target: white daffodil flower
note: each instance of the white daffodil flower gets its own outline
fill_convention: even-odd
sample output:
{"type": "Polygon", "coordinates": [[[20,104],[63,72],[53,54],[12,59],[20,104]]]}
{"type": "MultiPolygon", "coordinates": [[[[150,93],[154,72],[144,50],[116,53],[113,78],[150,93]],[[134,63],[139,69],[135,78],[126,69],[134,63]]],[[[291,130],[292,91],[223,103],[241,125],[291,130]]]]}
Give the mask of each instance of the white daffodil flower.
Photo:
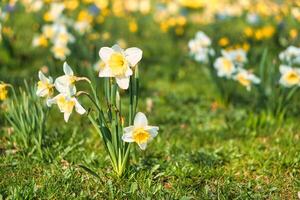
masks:
{"type": "Polygon", "coordinates": [[[246,51],[242,49],[236,49],[232,50],[222,50],[222,55],[227,58],[234,62],[236,65],[241,66],[245,63],[247,62],[247,60],[246,51]]]}
{"type": "Polygon", "coordinates": [[[47,78],[41,71],[39,71],[38,76],[40,81],[37,84],[37,88],[36,95],[40,97],[48,97],[52,96],[54,91],[53,92],[54,84],[53,86],[53,81],[52,77],[47,78]]]}
{"type": "Polygon", "coordinates": [[[142,150],[145,150],[147,146],[147,143],[151,141],[155,137],[156,137],[158,133],[159,127],[155,126],[150,126],[148,125],[148,121],[146,117],[143,113],[140,112],[136,114],[134,121],[134,124],[135,125],[124,128],[124,135],[122,136],[122,140],[126,142],[136,142],[142,150]]]}
{"type": "Polygon", "coordinates": [[[50,108],[53,104],[57,104],[58,107],[63,114],[64,112],[64,118],[65,122],[68,122],[69,118],[73,111],[74,107],[75,107],[76,112],[80,114],[81,115],[85,113],[86,113],[86,111],[80,104],[75,97],[71,97],[67,95],[63,94],[59,94],[53,98],[48,100],[47,103],[47,104],[50,108]]]}
{"type": "Polygon", "coordinates": [[[74,36],[67,31],[66,29],[63,29],[59,31],[58,32],[55,37],[55,39],[54,39],[56,44],[63,45],[67,45],[69,43],[73,43],[75,40],[74,36]]]}
{"type": "Polygon", "coordinates": [[[289,46],[288,48],[279,54],[279,59],[282,61],[288,62],[290,64],[300,64],[300,48],[293,46],[289,46]]]}
{"type": "Polygon", "coordinates": [[[68,62],[64,62],[63,69],[65,75],[61,76],[56,79],[54,84],[56,89],[61,93],[64,94],[72,96],[75,95],[77,90],[76,89],[75,83],[78,81],[83,80],[87,80],[85,81],[90,82],[89,79],[88,79],[84,77],[79,77],[75,76],[73,71],[71,68],[67,63],[68,62]]]}
{"type": "Polygon", "coordinates": [[[193,39],[189,41],[188,45],[190,52],[191,55],[194,56],[196,61],[200,62],[204,62],[204,63],[208,61],[208,56],[209,54],[213,55],[214,53],[213,49],[209,48],[211,44],[211,41],[209,37],[203,32],[199,31],[193,39]]]}
{"type": "Polygon", "coordinates": [[[99,52],[100,59],[105,63],[105,67],[101,68],[99,73],[99,77],[115,77],[118,85],[121,89],[128,89],[129,85],[129,78],[133,73],[132,68],[137,65],[137,63],[141,60],[142,56],[142,52],[143,51],[138,48],[134,47],[126,49],[125,51],[120,47],[117,45],[115,45],[111,47],[113,48],[106,47],[102,47],[99,52]]]}
{"type": "Polygon", "coordinates": [[[280,68],[281,77],[279,81],[280,84],[286,87],[291,87],[296,85],[300,85],[300,69],[296,68],[293,68],[289,66],[285,65],[281,65],[280,68]]]}
{"type": "Polygon", "coordinates": [[[214,64],[214,68],[217,70],[217,74],[219,77],[223,77],[230,78],[236,70],[236,68],[233,62],[229,59],[225,57],[221,57],[217,58],[214,64]]]}
{"type": "Polygon", "coordinates": [[[251,90],[251,85],[254,84],[259,84],[261,82],[260,79],[251,72],[240,68],[237,73],[234,77],[235,81],[236,80],[242,85],[249,91],[251,90]]]}

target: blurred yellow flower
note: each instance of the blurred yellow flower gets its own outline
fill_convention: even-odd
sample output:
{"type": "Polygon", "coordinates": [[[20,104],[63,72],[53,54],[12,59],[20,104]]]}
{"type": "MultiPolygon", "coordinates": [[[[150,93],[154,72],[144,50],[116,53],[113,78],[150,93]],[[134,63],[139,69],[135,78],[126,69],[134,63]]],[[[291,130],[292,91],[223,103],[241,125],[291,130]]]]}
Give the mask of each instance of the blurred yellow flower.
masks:
{"type": "Polygon", "coordinates": [[[131,20],[129,23],[129,31],[133,33],[137,32],[138,30],[138,26],[135,20],[131,20]]]}
{"type": "Polygon", "coordinates": [[[32,45],[35,47],[46,47],[48,46],[48,42],[47,38],[43,35],[38,35],[40,36],[35,36],[33,39],[32,45]]]}
{"type": "Polygon", "coordinates": [[[0,101],[2,101],[6,99],[7,99],[8,95],[7,85],[8,87],[8,85],[4,83],[0,83],[0,101]]]}
{"type": "Polygon", "coordinates": [[[294,28],[290,30],[289,33],[290,37],[293,39],[294,39],[298,36],[298,32],[297,29],[294,28]]]}
{"type": "Polygon", "coordinates": [[[246,27],[244,30],[245,35],[248,37],[252,37],[253,35],[253,29],[250,27],[246,27]]]}
{"type": "Polygon", "coordinates": [[[93,20],[93,16],[89,14],[90,13],[86,10],[83,10],[79,12],[77,19],[77,21],[85,21],[89,23],[91,23],[93,20]]]}
{"type": "Polygon", "coordinates": [[[272,37],[275,32],[275,28],[273,26],[269,25],[270,26],[266,26],[262,28],[262,33],[264,37],[264,38],[268,38],[272,37]]]}
{"type": "Polygon", "coordinates": [[[227,37],[223,37],[219,40],[218,44],[222,47],[227,46],[229,43],[229,39],[227,37]]]}
{"type": "Polygon", "coordinates": [[[179,3],[183,6],[188,8],[197,9],[203,7],[204,3],[203,0],[179,0],[179,3]]]}
{"type": "Polygon", "coordinates": [[[75,10],[79,5],[79,4],[78,0],[65,0],[64,3],[66,9],[71,10],[75,10]]]}

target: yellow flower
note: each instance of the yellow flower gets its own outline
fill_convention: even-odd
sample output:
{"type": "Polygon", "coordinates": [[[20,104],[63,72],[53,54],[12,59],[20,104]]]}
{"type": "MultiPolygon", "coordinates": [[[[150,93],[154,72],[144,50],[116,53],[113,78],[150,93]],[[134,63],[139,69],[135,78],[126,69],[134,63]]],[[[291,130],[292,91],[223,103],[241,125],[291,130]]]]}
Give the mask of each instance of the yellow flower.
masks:
{"type": "Polygon", "coordinates": [[[268,38],[272,37],[275,32],[275,30],[273,26],[266,26],[262,28],[262,33],[265,38],[268,38]]]}
{"type": "Polygon", "coordinates": [[[182,6],[193,9],[197,9],[203,7],[205,2],[202,0],[179,0],[179,2],[182,6]]]}
{"type": "Polygon", "coordinates": [[[290,37],[293,39],[294,39],[298,36],[298,32],[297,29],[294,28],[290,30],[289,33],[290,37]]]}
{"type": "Polygon", "coordinates": [[[248,27],[244,29],[244,32],[247,37],[252,37],[254,33],[253,29],[250,27],[248,27]]]}
{"type": "Polygon", "coordinates": [[[138,26],[135,20],[133,20],[129,22],[129,31],[133,33],[137,32],[138,30],[138,26]]]}
{"type": "Polygon", "coordinates": [[[78,0],[65,0],[64,3],[66,9],[70,10],[74,10],[78,7],[79,3],[78,0]]]}
{"type": "Polygon", "coordinates": [[[84,21],[90,23],[93,21],[93,16],[89,14],[90,13],[86,10],[83,10],[79,12],[77,19],[77,21],[81,22],[84,21]]]}
{"type": "Polygon", "coordinates": [[[0,83],[0,101],[2,101],[6,100],[8,96],[8,92],[7,87],[8,85],[4,83],[0,83]]]}
{"type": "Polygon", "coordinates": [[[48,42],[47,38],[43,35],[39,35],[41,36],[35,36],[32,43],[34,47],[46,47],[48,46],[48,42]]]}
{"type": "Polygon", "coordinates": [[[227,37],[223,37],[219,40],[218,44],[219,42],[219,45],[223,47],[228,45],[229,43],[229,39],[227,37]]]}

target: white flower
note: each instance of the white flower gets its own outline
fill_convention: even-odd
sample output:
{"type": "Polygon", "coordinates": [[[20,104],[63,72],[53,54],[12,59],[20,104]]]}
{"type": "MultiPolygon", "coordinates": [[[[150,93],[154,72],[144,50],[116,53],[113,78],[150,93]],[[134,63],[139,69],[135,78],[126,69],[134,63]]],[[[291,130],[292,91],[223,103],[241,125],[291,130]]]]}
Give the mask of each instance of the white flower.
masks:
{"type": "Polygon", "coordinates": [[[68,32],[67,31],[66,29],[60,29],[57,33],[54,39],[55,40],[55,44],[58,45],[67,45],[69,43],[73,43],[75,40],[74,36],[68,32]]]}
{"type": "Polygon", "coordinates": [[[63,94],[59,94],[53,98],[48,100],[47,103],[47,104],[50,108],[53,104],[57,104],[61,112],[64,113],[64,118],[65,122],[68,122],[69,118],[73,111],[74,107],[75,107],[76,112],[80,114],[81,115],[85,113],[86,111],[80,104],[75,97],[71,97],[67,95],[63,94]]]}
{"type": "Polygon", "coordinates": [[[77,21],[79,22],[75,22],[74,25],[74,29],[79,33],[82,35],[85,33],[89,32],[91,29],[91,24],[89,22],[85,21],[77,21]]]}
{"type": "Polygon", "coordinates": [[[237,49],[233,50],[222,50],[222,55],[227,58],[234,62],[236,65],[241,66],[245,63],[247,62],[247,58],[245,50],[241,49],[237,49]]]}
{"type": "Polygon", "coordinates": [[[129,78],[132,74],[133,73],[131,68],[137,65],[137,63],[141,60],[142,56],[142,52],[143,51],[138,48],[134,47],[126,49],[125,51],[117,45],[115,45],[111,48],[107,47],[102,47],[99,52],[100,59],[105,63],[105,67],[101,68],[99,73],[99,77],[115,77],[116,81],[120,88],[125,89],[129,88],[129,78]]]}
{"type": "Polygon", "coordinates": [[[37,88],[36,95],[40,97],[48,97],[52,96],[53,92],[53,86],[54,88],[53,81],[52,77],[47,78],[40,70],[38,74],[40,80],[37,85],[38,85],[37,88]]]}
{"type": "Polygon", "coordinates": [[[223,77],[230,78],[236,70],[236,69],[233,62],[229,59],[225,57],[221,57],[217,58],[214,64],[214,68],[217,70],[217,74],[219,77],[223,77]]]}
{"type": "Polygon", "coordinates": [[[52,3],[50,9],[47,13],[47,18],[51,21],[55,21],[60,18],[61,15],[65,7],[63,3],[52,3]]]}
{"type": "Polygon", "coordinates": [[[75,74],[74,73],[70,66],[66,63],[68,62],[64,62],[63,69],[65,75],[61,76],[56,79],[54,85],[55,83],[55,88],[61,93],[69,95],[75,95],[76,91],[75,82],[77,81],[77,77],[73,75],[75,74]]]}
{"type": "Polygon", "coordinates": [[[288,62],[288,64],[300,64],[300,48],[293,46],[289,46],[287,49],[279,54],[279,59],[282,61],[288,62]]]}
{"type": "Polygon", "coordinates": [[[249,91],[251,90],[251,85],[254,84],[259,84],[261,82],[259,78],[249,71],[239,68],[237,73],[234,77],[235,81],[236,80],[242,85],[249,91]]]}
{"type": "Polygon", "coordinates": [[[159,127],[155,126],[150,126],[148,125],[148,121],[146,117],[146,115],[140,112],[136,114],[134,121],[134,124],[135,125],[124,128],[124,134],[122,137],[123,141],[128,142],[136,142],[142,150],[145,150],[147,146],[147,143],[151,141],[154,137],[156,137],[158,133],[159,127]]]}
{"type": "Polygon", "coordinates": [[[204,62],[204,63],[208,61],[208,55],[213,53],[213,50],[210,48],[208,47],[211,45],[211,41],[209,37],[203,32],[199,31],[196,35],[194,39],[190,40],[188,44],[190,50],[190,54],[195,57],[195,60],[200,62],[204,62]]]}
{"type": "Polygon", "coordinates": [[[296,68],[293,68],[289,66],[285,65],[281,65],[280,68],[281,77],[279,81],[280,84],[286,87],[291,87],[296,85],[300,85],[300,69],[296,68]]]}
{"type": "Polygon", "coordinates": [[[69,65],[68,66],[67,62],[64,62],[63,69],[65,75],[61,76],[56,79],[54,83],[55,87],[60,93],[65,94],[71,96],[75,95],[77,90],[76,89],[75,83],[78,81],[84,80],[90,83],[90,80],[84,77],[79,77],[75,76],[73,71],[69,65]]]}

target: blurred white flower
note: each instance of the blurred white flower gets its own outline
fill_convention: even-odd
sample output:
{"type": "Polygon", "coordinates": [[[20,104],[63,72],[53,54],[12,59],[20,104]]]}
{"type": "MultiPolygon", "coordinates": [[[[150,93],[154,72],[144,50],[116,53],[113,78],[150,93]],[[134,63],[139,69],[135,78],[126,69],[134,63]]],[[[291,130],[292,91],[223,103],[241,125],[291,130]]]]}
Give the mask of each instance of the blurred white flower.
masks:
{"type": "Polygon", "coordinates": [[[261,82],[260,79],[251,72],[241,68],[239,68],[236,75],[234,76],[234,80],[238,81],[242,86],[246,87],[246,88],[249,92],[251,89],[252,84],[259,84],[261,82]]]}
{"type": "Polygon", "coordinates": [[[134,124],[135,125],[124,128],[124,134],[122,137],[123,141],[128,142],[136,142],[142,150],[145,150],[147,146],[147,143],[151,141],[155,137],[156,137],[158,133],[159,127],[155,126],[150,126],[148,125],[148,121],[144,113],[139,112],[139,113],[136,114],[134,121],[134,124]]]}
{"type": "Polygon", "coordinates": [[[281,77],[279,81],[279,83],[285,87],[299,86],[300,84],[300,69],[298,68],[293,68],[290,66],[284,65],[280,65],[280,69],[281,77]]]}
{"type": "Polygon", "coordinates": [[[54,57],[60,60],[65,60],[66,58],[66,56],[70,55],[71,51],[70,50],[66,45],[58,43],[55,43],[53,47],[52,46],[51,51],[54,55],[54,57]]]}
{"type": "Polygon", "coordinates": [[[240,67],[242,67],[245,62],[246,64],[247,60],[246,51],[242,49],[235,49],[233,50],[222,50],[222,55],[227,58],[229,59],[235,64],[240,67]]]}
{"type": "Polygon", "coordinates": [[[102,47],[99,52],[99,55],[101,59],[105,64],[104,68],[100,68],[99,77],[115,77],[118,85],[121,89],[128,89],[129,85],[129,78],[132,74],[133,73],[131,68],[132,68],[137,65],[137,63],[141,60],[142,56],[142,52],[143,51],[138,48],[134,47],[124,50],[117,45],[115,45],[111,48],[107,47],[102,47]]]}
{"type": "Polygon", "coordinates": [[[290,65],[293,64],[300,64],[300,48],[293,46],[289,46],[288,48],[279,54],[279,59],[283,62],[288,62],[286,63],[290,65]]]}
{"type": "Polygon", "coordinates": [[[220,57],[218,58],[217,58],[214,64],[214,68],[217,70],[217,74],[220,78],[221,77],[231,78],[233,74],[236,70],[236,68],[234,64],[229,58],[225,57],[220,57]]]}
{"type": "Polygon", "coordinates": [[[188,44],[190,52],[191,55],[194,56],[195,60],[201,62],[205,63],[208,61],[208,57],[209,55],[213,55],[214,53],[213,49],[210,48],[211,42],[210,38],[203,32],[199,31],[196,34],[195,38],[191,39],[188,44]]]}

